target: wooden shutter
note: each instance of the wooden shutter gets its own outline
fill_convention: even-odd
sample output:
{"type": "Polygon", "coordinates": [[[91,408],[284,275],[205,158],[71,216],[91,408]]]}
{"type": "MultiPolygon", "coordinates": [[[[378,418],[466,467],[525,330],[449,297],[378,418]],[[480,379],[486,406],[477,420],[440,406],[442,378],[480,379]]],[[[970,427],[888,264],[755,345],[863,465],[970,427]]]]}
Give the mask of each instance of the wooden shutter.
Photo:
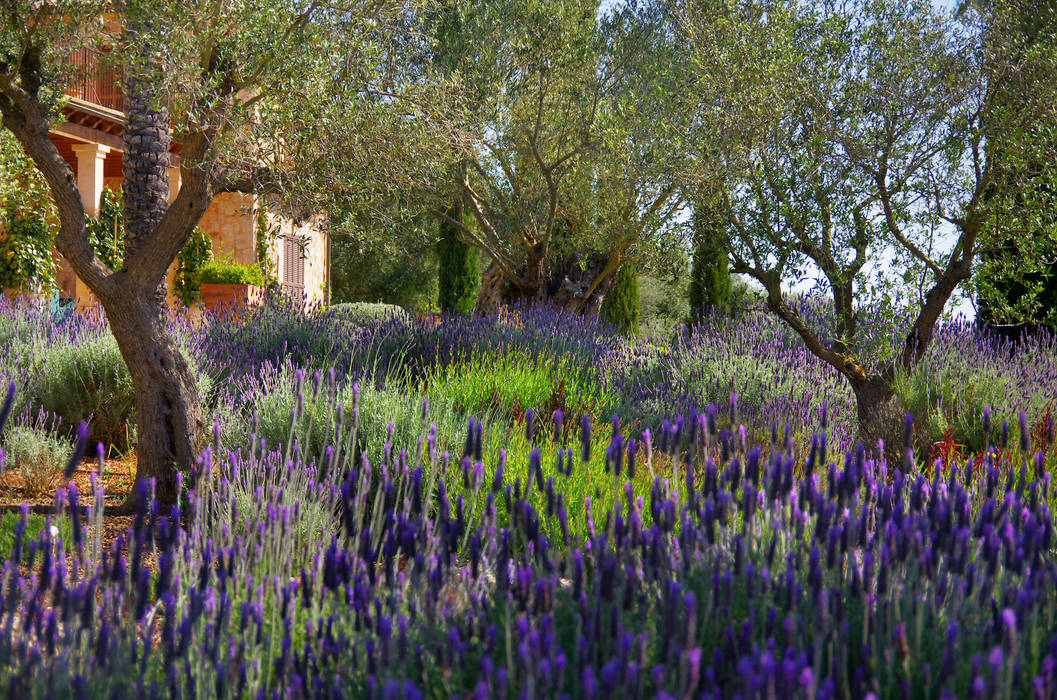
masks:
{"type": "Polygon", "coordinates": [[[304,261],[302,248],[295,236],[283,237],[283,283],[288,295],[292,298],[297,300],[301,299],[304,293],[304,261]]]}

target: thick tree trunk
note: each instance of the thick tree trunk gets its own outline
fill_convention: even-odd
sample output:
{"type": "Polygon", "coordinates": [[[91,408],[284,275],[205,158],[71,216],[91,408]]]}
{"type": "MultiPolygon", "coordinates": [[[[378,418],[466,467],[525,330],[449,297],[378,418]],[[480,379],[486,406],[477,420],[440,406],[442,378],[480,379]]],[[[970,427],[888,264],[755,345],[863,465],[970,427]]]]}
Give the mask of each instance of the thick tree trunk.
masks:
{"type": "Polygon", "coordinates": [[[474,312],[490,316],[496,314],[504,303],[504,289],[508,284],[498,264],[494,260],[483,272],[474,312]]]}
{"type": "Polygon", "coordinates": [[[165,503],[176,499],[175,478],[178,468],[193,465],[201,451],[204,426],[197,393],[196,379],[167,326],[164,306],[158,305],[156,296],[146,288],[139,293],[126,293],[106,304],[107,316],[129,370],[135,389],[138,446],[137,478],[155,478],[156,496],[165,503]]]}
{"type": "Polygon", "coordinates": [[[884,455],[890,466],[902,468],[904,453],[905,410],[886,379],[878,375],[873,375],[866,378],[851,382],[856,401],[858,425],[858,437],[869,450],[877,449],[878,439],[885,441],[884,455]]]}
{"type": "Polygon", "coordinates": [[[570,312],[597,318],[606,294],[616,281],[616,274],[610,272],[602,280],[595,283],[606,267],[609,258],[596,252],[587,256],[586,265],[581,265],[581,258],[570,258],[555,266],[548,266],[541,260],[531,260],[522,272],[526,273],[516,281],[510,281],[504,275],[499,265],[493,261],[483,274],[475,311],[487,315],[496,314],[502,305],[514,303],[545,303],[570,312]]]}
{"type": "MultiPolygon", "coordinates": [[[[40,169],[54,196],[60,227],[55,246],[104,307],[135,386],[138,421],[138,477],[155,477],[157,494],[164,500],[175,498],[175,469],[191,467],[197,458],[204,431],[195,380],[168,329],[165,316],[164,279],[168,268],[213,198],[215,184],[209,171],[200,165],[216,134],[210,130],[187,133],[181,144],[184,158],[199,165],[185,171],[181,190],[171,208],[168,203],[169,118],[146,89],[152,80],[134,80],[135,62],[126,65],[126,106],[128,118],[124,136],[126,253],[123,269],[112,272],[94,253],[85,232],[85,211],[72,170],[49,137],[49,113],[38,97],[42,72],[39,48],[33,47],[23,57],[19,80],[0,84],[0,110],[3,126],[11,130],[40,169]]],[[[159,59],[146,42],[142,42],[144,67],[159,59]]]]}

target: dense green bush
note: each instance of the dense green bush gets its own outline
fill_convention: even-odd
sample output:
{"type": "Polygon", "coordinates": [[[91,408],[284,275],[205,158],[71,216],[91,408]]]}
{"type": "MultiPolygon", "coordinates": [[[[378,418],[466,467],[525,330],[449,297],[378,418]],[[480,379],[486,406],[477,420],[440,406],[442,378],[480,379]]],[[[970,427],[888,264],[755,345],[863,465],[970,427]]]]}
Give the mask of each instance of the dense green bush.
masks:
{"type": "Polygon", "coordinates": [[[246,264],[238,263],[229,258],[211,260],[200,266],[198,273],[198,283],[237,284],[243,284],[259,286],[267,286],[267,278],[257,263],[246,264]]]}
{"type": "MultiPolygon", "coordinates": [[[[75,344],[36,348],[37,378],[27,389],[33,410],[41,409],[57,418],[60,432],[71,433],[80,421],[88,422],[91,432],[91,440],[122,451],[129,449],[135,443],[135,393],[131,378],[114,337],[107,333],[103,335],[88,335],[75,344]]],[[[194,360],[189,358],[193,374],[198,377],[198,389],[201,396],[207,396],[211,385],[210,377],[197,371],[194,360]]]]}
{"type": "Polygon", "coordinates": [[[11,132],[5,129],[0,131],[0,253],[0,288],[43,292],[54,282],[54,265],[52,249],[57,227],[53,222],[57,221],[55,205],[47,183],[11,132]]]}
{"type": "Polygon", "coordinates": [[[36,495],[45,493],[55,488],[61,481],[65,464],[72,450],[72,443],[54,432],[38,427],[26,425],[16,425],[7,430],[3,440],[4,456],[4,470],[16,470],[22,478],[24,487],[28,493],[36,495]]]}
{"type": "Polygon", "coordinates": [[[325,314],[327,318],[339,319],[356,323],[365,323],[393,318],[409,320],[410,316],[406,310],[399,306],[393,304],[365,302],[347,302],[333,305],[326,310],[325,314]]]}
{"type": "Polygon", "coordinates": [[[46,411],[56,415],[66,430],[72,430],[81,420],[89,423],[93,442],[98,441],[125,451],[130,445],[132,432],[131,424],[134,414],[134,390],[132,381],[115,339],[108,334],[83,339],[78,345],[56,346],[46,350],[40,380],[34,390],[33,401],[46,411]]]}
{"type": "Polygon", "coordinates": [[[621,266],[617,273],[617,281],[605,296],[601,308],[601,316],[612,324],[622,332],[628,334],[637,332],[640,315],[640,306],[638,278],[633,265],[626,264],[621,266]]]}
{"type": "MultiPolygon", "coordinates": [[[[714,231],[698,230],[696,234],[698,239],[693,250],[693,259],[688,291],[691,316],[700,313],[703,307],[728,306],[733,300],[733,285],[726,252],[714,231]]],[[[703,227],[704,223],[698,221],[699,217],[695,212],[695,228],[703,227]]]]}
{"type": "Polygon", "coordinates": [[[393,220],[365,214],[338,216],[327,225],[331,243],[331,298],[333,302],[381,302],[409,307],[433,305],[437,297],[437,260],[435,247],[432,243],[436,232],[434,218],[425,216],[405,218],[395,211],[393,220]]]}

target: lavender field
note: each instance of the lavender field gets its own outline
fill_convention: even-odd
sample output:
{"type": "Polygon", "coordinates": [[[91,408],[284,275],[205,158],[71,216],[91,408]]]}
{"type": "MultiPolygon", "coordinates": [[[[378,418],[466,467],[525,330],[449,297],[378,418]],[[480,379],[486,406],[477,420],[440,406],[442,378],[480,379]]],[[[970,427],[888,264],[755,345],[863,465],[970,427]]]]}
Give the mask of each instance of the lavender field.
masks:
{"type": "MultiPolygon", "coordinates": [[[[106,537],[105,489],[94,473],[89,492],[66,480],[85,454],[135,447],[129,380],[104,320],[3,304],[0,316],[0,377],[12,385],[3,416],[6,471],[54,470],[54,508],[4,512],[0,524],[0,684],[10,697],[358,697],[383,698],[1056,697],[1057,693],[1057,568],[1054,403],[1057,398],[1057,340],[1045,335],[1015,343],[988,338],[968,324],[947,323],[914,374],[897,378],[897,393],[907,413],[900,446],[858,442],[854,396],[839,375],[808,353],[782,324],[754,307],[715,315],[673,339],[627,338],[600,324],[542,309],[517,309],[494,318],[387,313],[342,306],[310,313],[270,305],[238,321],[172,319],[211,417],[209,447],[180,482],[180,501],[161,505],[142,481],[140,510],[117,538],[106,537]],[[53,440],[62,458],[45,468],[11,451],[15,432],[53,440]]],[[[890,354],[900,321],[878,319],[869,332],[878,361],[890,354]]],[[[807,316],[825,333],[825,309],[807,316]]]]}

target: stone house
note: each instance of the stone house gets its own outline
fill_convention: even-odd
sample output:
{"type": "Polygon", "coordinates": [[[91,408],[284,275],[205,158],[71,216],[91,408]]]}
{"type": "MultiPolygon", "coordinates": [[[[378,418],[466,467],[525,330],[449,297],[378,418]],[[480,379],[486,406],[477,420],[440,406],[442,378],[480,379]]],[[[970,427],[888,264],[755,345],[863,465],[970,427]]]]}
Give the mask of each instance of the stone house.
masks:
{"type": "MultiPolygon", "coordinates": [[[[257,262],[257,235],[268,235],[269,266],[287,293],[296,298],[304,297],[308,303],[324,303],[328,300],[329,280],[329,244],[317,217],[300,222],[272,211],[260,196],[236,193],[223,193],[216,196],[198,225],[211,236],[214,256],[242,263],[257,262]]],[[[103,187],[120,192],[122,180],[122,131],[125,122],[119,76],[111,69],[83,71],[92,78],[82,79],[68,89],[68,100],[64,108],[65,121],[53,128],[50,137],[73,171],[87,215],[97,216],[103,187]]],[[[57,276],[61,297],[77,301],[82,306],[91,303],[88,290],[60,255],[57,276]]],[[[173,143],[169,176],[170,202],[180,187],[179,144],[173,143]]],[[[80,49],[73,57],[73,64],[90,68],[98,56],[92,49],[80,49]]],[[[170,272],[170,303],[175,303],[170,272]]]]}

